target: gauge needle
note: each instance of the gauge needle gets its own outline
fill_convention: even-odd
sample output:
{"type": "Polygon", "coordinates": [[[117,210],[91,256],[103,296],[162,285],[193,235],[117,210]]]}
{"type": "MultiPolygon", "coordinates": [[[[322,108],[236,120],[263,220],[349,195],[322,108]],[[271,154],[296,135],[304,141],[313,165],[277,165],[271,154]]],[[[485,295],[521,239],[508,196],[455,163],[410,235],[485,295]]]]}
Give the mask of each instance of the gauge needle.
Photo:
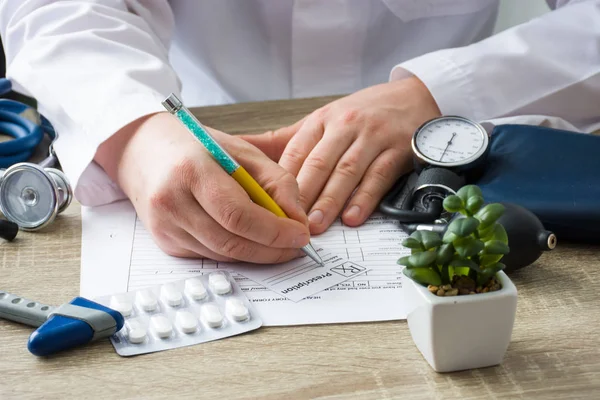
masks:
{"type": "Polygon", "coordinates": [[[442,159],[450,145],[452,144],[453,139],[456,135],[455,131],[454,133],[453,131],[452,136],[448,142],[447,141],[447,145],[442,154],[439,161],[442,161],[442,159]]]}

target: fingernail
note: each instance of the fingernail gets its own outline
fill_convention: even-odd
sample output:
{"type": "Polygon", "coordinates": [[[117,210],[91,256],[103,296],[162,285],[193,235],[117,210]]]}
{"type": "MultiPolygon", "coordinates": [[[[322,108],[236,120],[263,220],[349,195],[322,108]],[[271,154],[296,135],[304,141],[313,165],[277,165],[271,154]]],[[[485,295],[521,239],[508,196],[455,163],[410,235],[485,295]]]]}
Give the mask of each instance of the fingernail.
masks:
{"type": "Polygon", "coordinates": [[[293,239],[292,246],[292,248],[299,248],[305,246],[309,241],[309,235],[304,233],[293,239]]]}
{"type": "Polygon", "coordinates": [[[360,207],[357,205],[353,205],[353,206],[349,208],[345,214],[346,219],[347,218],[356,219],[360,217],[360,207]]]}
{"type": "Polygon", "coordinates": [[[320,224],[323,220],[324,219],[324,215],[322,211],[320,210],[313,210],[308,217],[310,223],[315,224],[320,224]]]}

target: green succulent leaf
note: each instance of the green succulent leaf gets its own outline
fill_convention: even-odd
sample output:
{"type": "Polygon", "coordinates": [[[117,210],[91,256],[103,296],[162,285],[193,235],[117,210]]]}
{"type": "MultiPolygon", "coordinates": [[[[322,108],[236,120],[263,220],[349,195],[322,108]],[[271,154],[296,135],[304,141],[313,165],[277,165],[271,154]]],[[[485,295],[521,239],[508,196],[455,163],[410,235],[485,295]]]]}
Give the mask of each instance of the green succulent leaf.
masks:
{"type": "Polygon", "coordinates": [[[424,252],[413,254],[409,257],[408,261],[411,265],[412,268],[422,268],[430,266],[435,260],[438,254],[434,251],[424,251],[424,252]]]}
{"type": "Polygon", "coordinates": [[[451,261],[451,260],[454,255],[454,247],[452,243],[446,243],[441,246],[437,251],[436,264],[438,265],[442,265],[446,264],[451,261]]]}
{"type": "Polygon", "coordinates": [[[403,246],[412,249],[422,249],[423,247],[422,243],[418,240],[412,237],[407,237],[409,238],[404,239],[402,243],[403,246]]]}
{"type": "Polygon", "coordinates": [[[478,264],[471,260],[463,257],[458,256],[454,256],[449,265],[456,268],[457,267],[467,267],[477,272],[481,272],[482,270],[478,264]]]}
{"type": "Polygon", "coordinates": [[[472,215],[478,212],[483,205],[484,201],[483,197],[479,196],[471,196],[467,201],[465,209],[472,215]]]}
{"type": "Polygon", "coordinates": [[[466,217],[464,218],[458,218],[453,220],[447,228],[447,232],[453,233],[457,236],[461,237],[465,237],[469,235],[474,232],[477,228],[480,222],[476,218],[470,217],[466,217]]]}
{"type": "Polygon", "coordinates": [[[452,213],[461,211],[464,207],[464,203],[463,201],[459,196],[455,195],[451,195],[447,197],[446,197],[443,202],[443,208],[447,211],[452,213]]]}
{"type": "Polygon", "coordinates": [[[484,269],[485,272],[489,271],[493,271],[494,274],[506,268],[506,265],[502,263],[498,262],[494,264],[486,267],[484,269]]]}
{"type": "Polygon", "coordinates": [[[501,263],[497,263],[485,268],[481,273],[479,273],[477,280],[478,285],[485,285],[489,280],[491,278],[500,271],[504,269],[505,265],[501,263]]]}
{"type": "Polygon", "coordinates": [[[490,240],[486,242],[485,243],[484,252],[487,254],[508,254],[510,250],[507,244],[506,245],[503,241],[497,240],[490,240]]]}
{"type": "Polygon", "coordinates": [[[505,208],[502,204],[498,203],[493,203],[485,206],[478,211],[474,216],[481,222],[480,229],[484,229],[489,226],[495,223],[500,216],[504,213],[505,208]]]}
{"type": "Polygon", "coordinates": [[[504,254],[484,254],[479,256],[479,264],[485,268],[498,262],[502,259],[503,255],[504,254]]]}
{"type": "Polygon", "coordinates": [[[457,196],[461,198],[464,204],[467,204],[469,198],[476,196],[483,197],[483,195],[479,187],[475,185],[467,185],[460,188],[457,193],[457,196]]]}
{"type": "Polygon", "coordinates": [[[453,242],[456,252],[462,257],[471,257],[477,254],[484,249],[484,243],[478,239],[468,236],[470,237],[459,238],[453,242]]]}
{"type": "Polygon", "coordinates": [[[449,231],[447,229],[443,237],[442,241],[447,244],[452,243],[457,239],[460,237],[454,233],[449,231]]]}
{"type": "Polygon", "coordinates": [[[437,286],[441,285],[441,279],[438,273],[431,268],[425,268],[411,269],[405,268],[403,271],[405,275],[417,282],[423,285],[433,285],[437,286]]]}
{"type": "Polygon", "coordinates": [[[397,260],[397,264],[405,266],[409,268],[412,267],[412,266],[409,260],[410,256],[404,256],[397,260]]]}
{"type": "Polygon", "coordinates": [[[468,275],[471,270],[467,267],[452,267],[454,271],[454,275],[468,275]]]}
{"type": "Polygon", "coordinates": [[[484,230],[479,231],[480,235],[480,239],[486,242],[493,240],[501,241],[508,246],[508,236],[503,226],[499,223],[495,223],[484,230]]]}
{"type": "Polygon", "coordinates": [[[438,234],[434,232],[428,231],[421,231],[422,243],[425,249],[428,250],[430,249],[439,247],[442,243],[442,241],[438,234]]]}

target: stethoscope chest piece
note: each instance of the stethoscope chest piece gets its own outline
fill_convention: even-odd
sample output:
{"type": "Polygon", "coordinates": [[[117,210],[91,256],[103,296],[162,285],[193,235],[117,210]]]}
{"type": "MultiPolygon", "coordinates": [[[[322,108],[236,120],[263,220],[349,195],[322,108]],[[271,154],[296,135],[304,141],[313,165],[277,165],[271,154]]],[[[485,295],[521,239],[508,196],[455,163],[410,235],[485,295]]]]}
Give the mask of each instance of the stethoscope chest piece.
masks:
{"type": "Polygon", "coordinates": [[[1,172],[0,191],[0,210],[4,214],[5,218],[18,224],[21,229],[31,231],[41,229],[49,224],[63,211],[68,207],[72,200],[73,196],[72,190],[67,178],[62,171],[54,168],[43,168],[37,164],[27,163],[18,163],[1,172]]]}

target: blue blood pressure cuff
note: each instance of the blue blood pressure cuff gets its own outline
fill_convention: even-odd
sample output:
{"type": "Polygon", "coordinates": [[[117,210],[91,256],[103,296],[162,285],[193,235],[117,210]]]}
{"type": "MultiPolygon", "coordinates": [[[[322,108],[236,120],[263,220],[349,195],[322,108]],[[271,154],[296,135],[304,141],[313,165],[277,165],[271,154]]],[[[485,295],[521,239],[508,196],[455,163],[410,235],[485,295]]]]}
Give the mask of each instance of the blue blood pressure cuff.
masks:
{"type": "Polygon", "coordinates": [[[491,202],[507,202],[519,204],[536,214],[546,229],[554,232],[560,239],[591,243],[600,243],[600,136],[527,125],[499,125],[493,131],[491,137],[491,147],[485,170],[476,183],[482,190],[485,200],[491,202]]]}

